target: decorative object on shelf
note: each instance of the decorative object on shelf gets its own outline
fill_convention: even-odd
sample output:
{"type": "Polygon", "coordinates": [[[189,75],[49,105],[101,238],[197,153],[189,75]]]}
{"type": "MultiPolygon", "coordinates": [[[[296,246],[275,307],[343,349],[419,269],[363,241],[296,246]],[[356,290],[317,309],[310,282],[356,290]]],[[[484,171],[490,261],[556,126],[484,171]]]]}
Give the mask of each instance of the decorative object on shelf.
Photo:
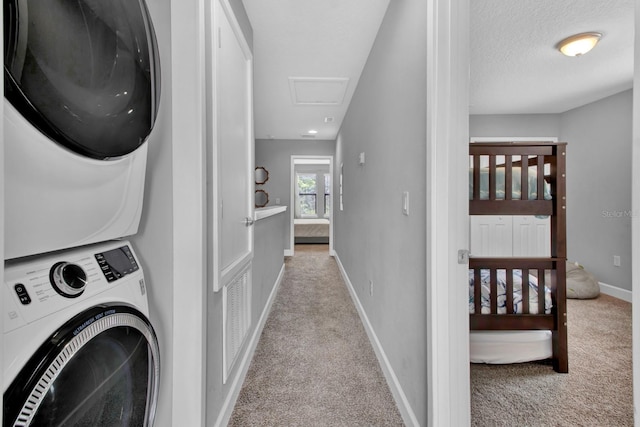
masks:
{"type": "Polygon", "coordinates": [[[255,170],[255,184],[260,185],[264,184],[268,181],[269,177],[269,173],[265,168],[261,166],[262,167],[256,167],[255,170]]]}
{"type": "Polygon", "coordinates": [[[264,207],[268,204],[269,200],[269,196],[268,193],[261,189],[255,191],[255,207],[258,208],[264,207]]]}

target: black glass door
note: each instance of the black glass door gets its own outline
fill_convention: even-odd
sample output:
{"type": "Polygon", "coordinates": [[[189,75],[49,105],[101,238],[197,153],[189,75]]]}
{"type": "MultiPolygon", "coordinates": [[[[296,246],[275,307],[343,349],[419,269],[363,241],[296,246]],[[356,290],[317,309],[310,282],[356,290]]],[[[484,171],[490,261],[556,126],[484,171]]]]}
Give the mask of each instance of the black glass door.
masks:
{"type": "Polygon", "coordinates": [[[98,306],[75,318],[52,336],[49,342],[42,346],[25,367],[4,395],[4,425],[65,426],[146,426],[151,424],[155,410],[159,371],[157,342],[153,330],[144,316],[132,308],[124,306],[98,306]]]}
{"type": "Polygon", "coordinates": [[[156,118],[160,92],[159,62],[154,31],[144,0],[4,0],[5,97],[29,122],[50,138],[75,152],[95,159],[106,159],[125,155],[135,150],[145,141],[152,129],[156,118]]]}

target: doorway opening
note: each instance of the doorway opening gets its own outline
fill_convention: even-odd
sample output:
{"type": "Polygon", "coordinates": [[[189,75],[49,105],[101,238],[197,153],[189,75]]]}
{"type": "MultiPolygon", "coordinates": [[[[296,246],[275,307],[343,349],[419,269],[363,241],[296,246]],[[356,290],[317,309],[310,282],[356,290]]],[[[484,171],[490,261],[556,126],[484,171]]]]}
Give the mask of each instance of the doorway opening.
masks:
{"type": "Polygon", "coordinates": [[[333,156],[291,155],[291,205],[290,213],[291,217],[290,226],[290,255],[294,255],[296,244],[329,244],[329,255],[334,255],[333,246],[333,156]]]}

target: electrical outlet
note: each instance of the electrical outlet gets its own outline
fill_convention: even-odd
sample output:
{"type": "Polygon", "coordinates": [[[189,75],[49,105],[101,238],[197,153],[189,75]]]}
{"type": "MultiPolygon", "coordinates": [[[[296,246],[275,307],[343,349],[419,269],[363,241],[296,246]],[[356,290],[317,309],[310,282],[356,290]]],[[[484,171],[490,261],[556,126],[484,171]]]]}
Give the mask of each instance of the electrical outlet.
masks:
{"type": "Polygon", "coordinates": [[[613,258],[613,265],[617,267],[620,267],[621,265],[621,261],[620,256],[616,255],[614,255],[613,258]]]}
{"type": "Polygon", "coordinates": [[[369,282],[369,286],[370,296],[374,295],[373,294],[373,282],[371,279],[369,282]]]}

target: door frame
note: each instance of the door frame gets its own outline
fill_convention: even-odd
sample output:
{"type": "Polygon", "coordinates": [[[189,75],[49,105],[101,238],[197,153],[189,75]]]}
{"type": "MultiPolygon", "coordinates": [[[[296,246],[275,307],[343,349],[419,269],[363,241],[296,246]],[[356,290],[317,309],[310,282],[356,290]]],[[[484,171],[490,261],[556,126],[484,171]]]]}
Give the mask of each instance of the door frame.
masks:
{"type": "Polygon", "coordinates": [[[457,426],[470,425],[470,387],[468,306],[465,286],[450,286],[451,283],[466,283],[468,264],[458,264],[458,250],[469,248],[468,226],[469,216],[467,193],[468,177],[469,106],[469,1],[427,0],[427,86],[426,142],[427,237],[426,282],[427,290],[427,416],[429,426],[457,426]]]}
{"type": "Polygon", "coordinates": [[[289,250],[285,250],[285,256],[294,256],[295,252],[294,224],[295,214],[295,160],[301,159],[322,160],[329,160],[329,173],[332,181],[330,186],[331,190],[330,199],[329,228],[329,252],[330,256],[335,256],[335,253],[333,244],[333,233],[334,221],[333,217],[334,207],[334,198],[333,183],[335,179],[334,174],[334,156],[322,155],[294,155],[291,155],[290,166],[290,201],[290,229],[289,250]]]}
{"type": "Polygon", "coordinates": [[[640,427],[640,418],[636,415],[640,405],[640,392],[638,388],[640,384],[640,261],[635,254],[640,254],[640,196],[640,172],[639,168],[634,166],[640,165],[640,115],[636,112],[640,111],[640,73],[640,5],[636,1],[634,25],[635,29],[634,46],[634,76],[633,85],[637,90],[633,91],[632,111],[634,112],[632,122],[632,245],[632,348],[633,384],[634,424],[640,427]]]}

